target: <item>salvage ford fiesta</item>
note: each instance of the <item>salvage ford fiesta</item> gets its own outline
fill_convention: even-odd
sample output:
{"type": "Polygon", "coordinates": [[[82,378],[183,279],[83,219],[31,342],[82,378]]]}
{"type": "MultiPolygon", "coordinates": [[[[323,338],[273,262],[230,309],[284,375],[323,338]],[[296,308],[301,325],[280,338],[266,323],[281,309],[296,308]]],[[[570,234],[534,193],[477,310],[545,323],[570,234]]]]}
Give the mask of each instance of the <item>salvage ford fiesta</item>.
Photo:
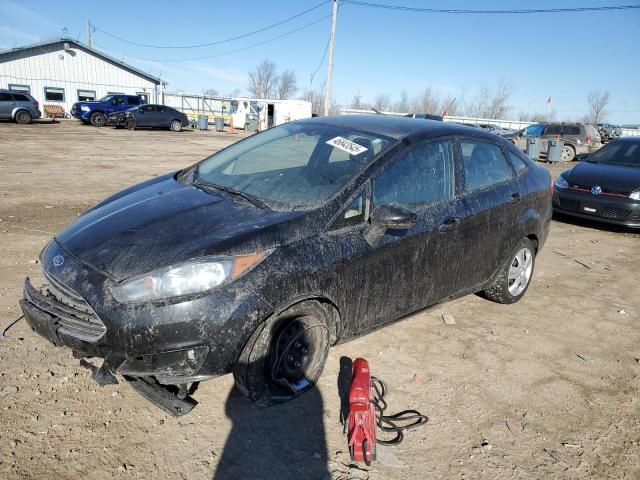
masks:
{"type": "Polygon", "coordinates": [[[551,176],[507,141],[476,129],[441,122],[382,116],[341,116],[292,122],[251,136],[186,169],[143,182],[117,193],[87,211],[51,240],[40,255],[46,284],[35,288],[27,278],[21,305],[30,327],[56,345],[69,347],[76,357],[105,359],[93,375],[104,382],[123,378],[147,398],[176,416],[190,411],[196,403],[191,394],[199,382],[232,371],[238,387],[251,401],[264,405],[288,399],[310,388],[321,374],[330,346],[359,336],[433,304],[474,292],[504,304],[520,300],[530,284],[536,255],[546,239],[551,213],[551,176]]]}

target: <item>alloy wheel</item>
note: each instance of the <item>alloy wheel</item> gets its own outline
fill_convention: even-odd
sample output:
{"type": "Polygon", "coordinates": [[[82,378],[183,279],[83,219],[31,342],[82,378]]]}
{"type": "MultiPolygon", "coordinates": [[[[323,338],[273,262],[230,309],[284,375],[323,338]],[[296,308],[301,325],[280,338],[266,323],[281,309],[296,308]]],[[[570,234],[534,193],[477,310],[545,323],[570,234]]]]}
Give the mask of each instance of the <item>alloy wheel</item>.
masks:
{"type": "Polygon", "coordinates": [[[515,297],[519,296],[526,288],[530,280],[533,268],[533,254],[529,248],[523,248],[517,252],[512,261],[509,269],[508,278],[508,290],[511,295],[515,297]]]}

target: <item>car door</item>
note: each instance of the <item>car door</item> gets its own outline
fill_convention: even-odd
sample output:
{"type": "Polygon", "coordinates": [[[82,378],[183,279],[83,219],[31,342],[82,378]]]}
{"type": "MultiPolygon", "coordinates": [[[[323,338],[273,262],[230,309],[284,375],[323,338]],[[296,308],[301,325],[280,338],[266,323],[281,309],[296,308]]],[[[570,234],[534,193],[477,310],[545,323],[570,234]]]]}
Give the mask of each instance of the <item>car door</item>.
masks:
{"type": "Polygon", "coordinates": [[[458,201],[455,194],[455,165],[452,139],[421,142],[402,151],[387,163],[370,181],[367,188],[346,205],[335,221],[328,235],[331,247],[341,252],[336,268],[336,283],[347,302],[347,316],[352,320],[351,332],[358,334],[394,320],[446,298],[455,287],[451,282],[450,272],[458,270],[460,246],[457,240],[458,223],[455,219],[458,201]],[[365,234],[370,225],[363,221],[352,226],[343,226],[359,218],[365,219],[377,206],[390,204],[400,205],[416,213],[416,224],[408,230],[387,230],[374,245],[368,242],[365,234]]]}
{"type": "Polygon", "coordinates": [[[14,107],[15,103],[11,94],[4,92],[0,92],[0,118],[11,118],[11,114],[14,107]]]}
{"type": "Polygon", "coordinates": [[[169,127],[170,121],[169,117],[171,116],[170,108],[162,105],[156,106],[157,110],[156,117],[154,122],[154,126],[158,127],[167,128],[169,127]]]}
{"type": "Polygon", "coordinates": [[[463,181],[463,190],[462,199],[464,206],[460,213],[459,237],[463,245],[464,267],[458,272],[461,274],[460,285],[465,290],[472,290],[485,284],[500,265],[514,244],[513,233],[517,217],[518,205],[522,199],[523,192],[511,166],[499,145],[485,139],[462,137],[458,141],[463,181]]]}

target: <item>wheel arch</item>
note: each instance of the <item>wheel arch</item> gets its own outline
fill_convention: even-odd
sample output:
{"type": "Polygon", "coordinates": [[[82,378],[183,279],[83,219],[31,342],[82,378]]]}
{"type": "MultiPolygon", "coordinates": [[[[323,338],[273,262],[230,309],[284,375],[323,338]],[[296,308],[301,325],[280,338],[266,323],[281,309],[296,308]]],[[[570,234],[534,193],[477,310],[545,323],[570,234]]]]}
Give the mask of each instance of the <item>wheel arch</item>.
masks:
{"type": "Polygon", "coordinates": [[[294,306],[302,303],[314,301],[320,303],[327,312],[329,318],[332,323],[331,345],[335,345],[340,338],[343,330],[343,325],[339,309],[336,303],[326,295],[318,294],[308,294],[306,295],[298,296],[292,299],[278,305],[267,318],[273,315],[279,315],[294,306]]]}
{"type": "Polygon", "coordinates": [[[19,112],[23,111],[28,112],[33,118],[33,114],[29,109],[22,106],[17,106],[19,107],[15,107],[12,112],[12,119],[15,120],[19,112]]]}

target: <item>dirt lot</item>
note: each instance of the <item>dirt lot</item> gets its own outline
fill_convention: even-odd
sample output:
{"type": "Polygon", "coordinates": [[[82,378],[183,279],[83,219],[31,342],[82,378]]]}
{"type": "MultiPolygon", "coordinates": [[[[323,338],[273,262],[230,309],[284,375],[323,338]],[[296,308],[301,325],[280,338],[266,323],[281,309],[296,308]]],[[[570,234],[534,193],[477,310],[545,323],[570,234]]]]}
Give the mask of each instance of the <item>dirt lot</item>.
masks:
{"type": "MultiPolygon", "coordinates": [[[[195,397],[201,403],[190,415],[177,419],[164,414],[124,384],[99,387],[66,349],[56,348],[30,332],[23,320],[8,333],[23,336],[25,341],[0,341],[0,478],[182,478],[187,479],[304,478],[418,479],[435,478],[640,478],[640,281],[640,235],[620,229],[556,218],[546,246],[538,258],[533,283],[523,301],[511,306],[497,305],[473,295],[426,311],[331,351],[319,388],[288,404],[262,411],[249,405],[235,392],[229,375],[202,384],[195,397]],[[388,382],[390,411],[414,407],[430,416],[427,426],[408,433],[402,446],[381,451],[382,460],[369,469],[350,467],[339,415],[337,378],[342,357],[368,357],[374,373],[388,382]],[[441,316],[446,312],[455,316],[456,325],[444,325],[441,316]]],[[[81,211],[112,192],[149,177],[181,168],[234,141],[241,136],[191,131],[180,133],[98,129],[67,121],[57,124],[0,124],[0,159],[2,170],[0,194],[0,324],[18,317],[23,276],[38,272],[37,255],[48,240],[81,211]]]]}

